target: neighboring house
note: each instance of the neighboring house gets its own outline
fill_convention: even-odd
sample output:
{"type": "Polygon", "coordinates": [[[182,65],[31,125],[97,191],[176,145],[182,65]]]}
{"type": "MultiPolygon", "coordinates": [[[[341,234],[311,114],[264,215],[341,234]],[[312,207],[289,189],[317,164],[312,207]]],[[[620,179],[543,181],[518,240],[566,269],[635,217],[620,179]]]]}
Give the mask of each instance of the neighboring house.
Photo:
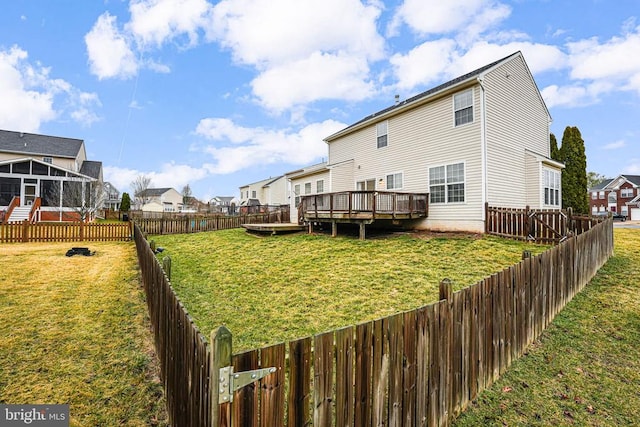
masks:
{"type": "MultiPolygon", "coordinates": [[[[564,165],[550,158],[550,115],[522,54],[517,52],[502,59],[375,113],[326,138],[328,146],[328,160],[323,172],[315,171],[304,184],[310,183],[312,191],[314,180],[325,180],[322,190],[333,192],[363,190],[411,193],[429,193],[428,217],[411,224],[416,228],[484,232],[485,205],[521,208],[561,208],[561,171],[564,165]]],[[[292,173],[291,208],[295,207],[297,177],[292,173]]],[[[292,213],[291,218],[295,223],[297,216],[292,213]]]]}
{"type": "Polygon", "coordinates": [[[589,190],[590,198],[589,197],[590,210],[592,214],[601,214],[607,212],[619,213],[633,220],[640,220],[640,176],[636,175],[620,175],[613,179],[606,179],[597,184],[589,190]]]}
{"type": "Polygon", "coordinates": [[[110,182],[105,182],[103,186],[104,196],[103,208],[114,211],[119,211],[121,202],[121,198],[120,193],[110,182]]]}
{"type": "Polygon", "coordinates": [[[232,215],[236,213],[236,209],[240,202],[236,197],[232,196],[214,196],[209,202],[208,211],[212,213],[222,213],[232,215]]]}
{"type": "Polygon", "coordinates": [[[298,221],[298,207],[300,204],[301,196],[307,195],[320,194],[331,192],[330,183],[330,173],[326,162],[318,164],[286,173],[285,176],[289,182],[289,190],[291,195],[290,200],[290,218],[292,222],[298,221]]]}
{"type": "Polygon", "coordinates": [[[90,211],[91,220],[95,209],[88,208],[100,203],[96,190],[102,187],[102,162],[87,160],[84,140],[19,132],[0,130],[0,211],[5,212],[6,220],[12,221],[26,219],[50,221],[79,220],[81,212],[90,211]]]}
{"type": "Polygon", "coordinates": [[[183,197],[179,192],[172,188],[149,188],[135,195],[136,199],[137,209],[146,212],[181,212],[183,207],[183,197]],[[142,205],[140,205],[140,201],[144,201],[142,205]]]}
{"type": "Polygon", "coordinates": [[[249,205],[251,199],[260,201],[256,204],[263,205],[276,205],[289,204],[289,195],[287,185],[287,181],[284,175],[263,180],[251,184],[245,185],[240,187],[240,205],[242,206],[249,205]]]}

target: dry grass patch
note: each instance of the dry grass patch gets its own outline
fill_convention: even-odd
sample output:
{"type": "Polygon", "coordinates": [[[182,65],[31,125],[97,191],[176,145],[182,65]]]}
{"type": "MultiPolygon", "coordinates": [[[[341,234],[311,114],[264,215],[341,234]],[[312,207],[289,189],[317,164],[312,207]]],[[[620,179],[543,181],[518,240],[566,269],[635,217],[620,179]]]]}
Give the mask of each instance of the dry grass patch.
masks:
{"type": "Polygon", "coordinates": [[[0,330],[0,402],[23,404],[70,403],[71,425],[152,425],[165,424],[164,402],[153,359],[153,347],[146,319],[146,306],[138,282],[135,249],[131,243],[100,243],[9,244],[0,246],[0,324],[4,325],[0,330]],[[97,253],[90,257],[78,256],[66,257],[65,253],[71,246],[87,246],[97,253]]]}
{"type": "Polygon", "coordinates": [[[520,261],[524,248],[539,254],[545,247],[494,238],[469,235],[430,235],[406,233],[388,235],[362,241],[350,237],[300,234],[258,238],[239,229],[206,233],[152,237],[165,250],[159,257],[172,256],[172,282],[174,287],[201,330],[207,333],[221,324],[226,324],[234,334],[234,347],[236,351],[253,348],[301,337],[386,316],[397,312],[413,309],[438,299],[438,283],[444,278],[452,279],[456,290],[520,261]]]}

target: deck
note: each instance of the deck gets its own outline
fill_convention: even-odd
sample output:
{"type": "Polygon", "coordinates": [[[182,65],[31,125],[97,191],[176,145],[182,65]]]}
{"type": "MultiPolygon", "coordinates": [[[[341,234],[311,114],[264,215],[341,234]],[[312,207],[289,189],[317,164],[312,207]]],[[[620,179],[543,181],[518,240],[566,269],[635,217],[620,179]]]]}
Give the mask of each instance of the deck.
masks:
{"type": "Polygon", "coordinates": [[[360,225],[360,238],[364,240],[364,229],[366,224],[371,224],[377,220],[388,220],[399,221],[426,218],[428,214],[428,193],[406,193],[375,191],[349,191],[302,196],[301,201],[301,206],[298,213],[301,220],[307,223],[318,222],[327,222],[332,223],[334,237],[337,231],[337,223],[354,223],[360,225]]]}

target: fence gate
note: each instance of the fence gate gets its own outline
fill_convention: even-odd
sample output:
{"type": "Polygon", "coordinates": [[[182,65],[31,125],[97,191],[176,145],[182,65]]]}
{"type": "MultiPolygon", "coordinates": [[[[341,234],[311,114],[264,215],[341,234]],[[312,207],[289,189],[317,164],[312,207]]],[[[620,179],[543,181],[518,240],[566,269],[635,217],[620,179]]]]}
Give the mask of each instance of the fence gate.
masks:
{"type": "Polygon", "coordinates": [[[557,210],[553,211],[535,210],[530,210],[528,216],[528,239],[533,241],[556,242],[562,242],[569,236],[568,219],[566,212],[557,210]]]}

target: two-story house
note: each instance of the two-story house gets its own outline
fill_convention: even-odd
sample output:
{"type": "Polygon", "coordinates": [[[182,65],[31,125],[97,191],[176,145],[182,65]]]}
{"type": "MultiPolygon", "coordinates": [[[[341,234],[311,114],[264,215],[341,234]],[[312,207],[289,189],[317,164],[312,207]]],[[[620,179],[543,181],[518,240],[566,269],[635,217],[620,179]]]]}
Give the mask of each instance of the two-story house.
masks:
{"type": "Polygon", "coordinates": [[[239,187],[240,193],[240,206],[265,205],[276,205],[289,204],[289,195],[287,185],[287,181],[283,174],[279,176],[262,180],[239,187]]]}
{"type": "Polygon", "coordinates": [[[640,201],[640,176],[636,175],[628,175],[624,174],[612,179],[607,179],[600,182],[589,190],[590,198],[589,197],[590,210],[593,215],[602,214],[608,212],[617,213],[633,220],[640,220],[640,208],[638,205],[640,201]]]}
{"type": "Polygon", "coordinates": [[[18,221],[26,219],[48,221],[79,220],[79,210],[87,206],[99,203],[99,191],[102,187],[102,162],[87,160],[84,140],[12,131],[0,130],[0,211],[5,221],[18,221]]]}
{"type": "MultiPolygon", "coordinates": [[[[495,206],[560,209],[561,205],[561,171],[564,165],[550,158],[550,115],[522,54],[518,52],[370,115],[325,139],[328,146],[328,161],[322,172],[314,170],[328,192],[363,191],[429,194],[428,216],[410,225],[415,228],[483,232],[485,217],[485,203],[495,206]]],[[[296,207],[296,188],[313,187],[313,178],[303,175],[291,177],[291,210],[296,207]]],[[[306,221],[317,221],[313,215],[305,215],[306,221]]],[[[298,217],[292,213],[292,221],[298,217]]]]}
{"type": "Polygon", "coordinates": [[[162,212],[175,213],[183,211],[183,196],[176,190],[172,188],[149,188],[135,194],[136,202],[136,209],[146,212],[162,212]]]}
{"type": "Polygon", "coordinates": [[[109,182],[104,182],[103,189],[104,195],[103,208],[108,210],[117,211],[120,209],[121,199],[120,193],[118,189],[114,185],[109,182]]]}

